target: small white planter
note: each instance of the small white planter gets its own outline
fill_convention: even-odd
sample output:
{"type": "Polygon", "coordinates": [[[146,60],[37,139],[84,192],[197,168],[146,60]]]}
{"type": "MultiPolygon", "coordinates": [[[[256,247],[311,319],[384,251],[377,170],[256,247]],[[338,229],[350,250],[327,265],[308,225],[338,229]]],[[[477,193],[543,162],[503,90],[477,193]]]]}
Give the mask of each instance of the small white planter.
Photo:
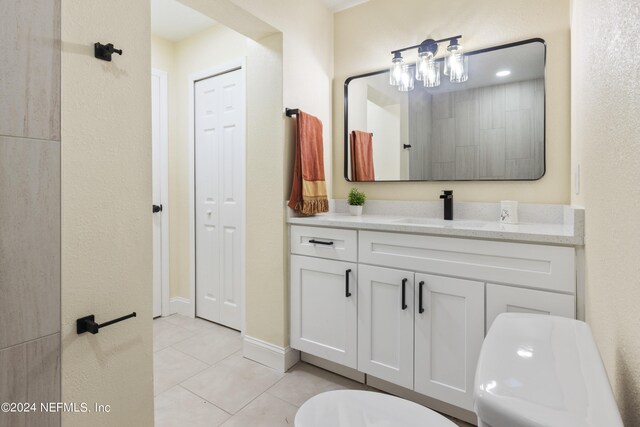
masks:
{"type": "Polygon", "coordinates": [[[363,207],[362,205],[358,206],[348,205],[349,211],[350,214],[354,216],[358,216],[362,215],[363,207]]]}

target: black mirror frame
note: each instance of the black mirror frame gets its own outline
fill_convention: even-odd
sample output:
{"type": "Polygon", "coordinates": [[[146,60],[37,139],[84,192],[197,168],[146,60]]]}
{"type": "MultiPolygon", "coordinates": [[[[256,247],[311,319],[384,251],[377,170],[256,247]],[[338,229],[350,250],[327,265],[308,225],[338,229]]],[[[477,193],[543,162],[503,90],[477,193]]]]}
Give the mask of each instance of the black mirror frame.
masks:
{"type": "MultiPolygon", "coordinates": [[[[344,151],[343,155],[344,169],[344,179],[348,182],[379,182],[383,183],[394,182],[398,183],[407,182],[487,182],[526,182],[537,181],[543,178],[546,174],[546,142],[547,138],[546,131],[546,109],[547,105],[546,94],[546,73],[547,51],[546,41],[541,38],[531,38],[519,41],[477,50],[466,53],[465,55],[470,56],[497,50],[533,43],[541,43],[544,48],[544,72],[545,76],[544,91],[544,118],[543,122],[544,134],[543,161],[543,171],[540,177],[532,179],[522,179],[500,180],[495,179],[477,180],[397,180],[371,181],[353,181],[349,179],[348,172],[348,152],[349,148],[348,115],[348,85],[352,80],[376,75],[385,73],[389,71],[388,69],[379,70],[349,77],[345,80],[344,87],[344,127],[343,131],[344,139],[344,151]]],[[[436,61],[443,61],[442,57],[436,61]]]]}

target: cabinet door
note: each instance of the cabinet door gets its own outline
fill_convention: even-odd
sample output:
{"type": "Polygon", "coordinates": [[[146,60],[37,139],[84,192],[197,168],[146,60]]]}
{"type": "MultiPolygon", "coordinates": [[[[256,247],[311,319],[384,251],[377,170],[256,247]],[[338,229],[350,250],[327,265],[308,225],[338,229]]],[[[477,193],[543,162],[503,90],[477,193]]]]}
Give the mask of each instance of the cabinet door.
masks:
{"type": "Polygon", "coordinates": [[[405,271],[360,265],[359,269],[358,298],[358,370],[384,380],[409,388],[413,388],[413,365],[414,289],[413,285],[414,273],[405,271]]]}
{"type": "Polygon", "coordinates": [[[476,366],[484,336],[484,283],[480,282],[425,274],[415,274],[416,289],[415,356],[415,391],[468,410],[473,410],[473,388],[476,366]]]}
{"type": "Polygon", "coordinates": [[[357,365],[357,264],[302,256],[291,256],[291,346],[296,349],[355,369],[357,365]]]}
{"type": "Polygon", "coordinates": [[[516,287],[492,284],[487,284],[487,296],[486,331],[488,332],[491,325],[495,319],[499,314],[507,312],[530,313],[553,315],[572,318],[575,318],[576,304],[575,295],[560,294],[542,291],[518,288],[516,287]]]}

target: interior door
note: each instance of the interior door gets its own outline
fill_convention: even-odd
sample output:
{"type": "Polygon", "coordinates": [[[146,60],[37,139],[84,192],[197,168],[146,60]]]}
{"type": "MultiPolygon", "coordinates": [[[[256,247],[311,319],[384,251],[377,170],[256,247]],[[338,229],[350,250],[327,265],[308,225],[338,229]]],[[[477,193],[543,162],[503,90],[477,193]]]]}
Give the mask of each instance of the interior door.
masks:
{"type": "Polygon", "coordinates": [[[358,287],[358,370],[409,389],[413,389],[413,375],[414,293],[413,282],[415,273],[400,270],[360,265],[358,271],[359,276],[358,287]]]}
{"type": "Polygon", "coordinates": [[[153,318],[162,316],[163,284],[163,280],[169,280],[165,275],[165,270],[163,262],[163,239],[169,238],[166,232],[168,228],[165,222],[166,202],[163,198],[163,177],[163,170],[166,166],[163,162],[163,149],[166,149],[166,104],[167,88],[166,73],[159,70],[152,70],[151,82],[152,88],[152,206],[150,208],[153,215],[153,247],[152,251],[153,265],[152,279],[153,283],[153,318]]]}
{"type": "Polygon", "coordinates": [[[198,81],[194,85],[195,107],[195,211],[196,235],[196,316],[237,329],[242,328],[242,295],[244,275],[244,113],[244,90],[241,71],[237,70],[198,81]]]}

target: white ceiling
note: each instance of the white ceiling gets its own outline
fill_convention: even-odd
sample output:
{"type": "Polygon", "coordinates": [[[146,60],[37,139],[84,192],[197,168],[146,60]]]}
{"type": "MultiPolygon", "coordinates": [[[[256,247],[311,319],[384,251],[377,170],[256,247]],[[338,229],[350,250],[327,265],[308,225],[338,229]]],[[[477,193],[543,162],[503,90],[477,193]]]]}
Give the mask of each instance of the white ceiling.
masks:
{"type": "Polygon", "coordinates": [[[175,42],[185,39],[194,34],[204,30],[216,24],[216,21],[182,4],[175,0],[151,0],[151,33],[162,38],[175,42]]]}
{"type": "MultiPolygon", "coordinates": [[[[216,24],[216,21],[184,5],[176,0],[151,0],[151,33],[162,38],[175,42],[185,39],[216,24]]],[[[370,0],[322,0],[331,11],[336,12],[344,10],[370,0]]]]}
{"type": "Polygon", "coordinates": [[[370,0],[322,0],[327,6],[331,11],[336,12],[344,10],[365,2],[370,0]]]}

